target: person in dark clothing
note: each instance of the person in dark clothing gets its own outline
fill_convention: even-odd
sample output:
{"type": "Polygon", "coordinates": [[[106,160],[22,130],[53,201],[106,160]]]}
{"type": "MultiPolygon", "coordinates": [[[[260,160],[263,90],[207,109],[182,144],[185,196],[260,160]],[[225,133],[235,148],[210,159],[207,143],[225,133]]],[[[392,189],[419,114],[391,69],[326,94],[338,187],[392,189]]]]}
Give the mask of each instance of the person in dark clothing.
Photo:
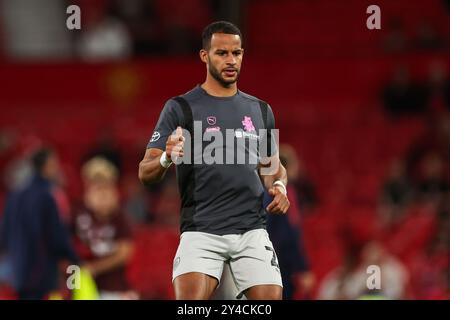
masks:
{"type": "Polygon", "coordinates": [[[393,79],[384,87],[382,94],[382,98],[384,103],[384,107],[388,114],[393,118],[404,116],[424,113],[426,110],[426,97],[427,99],[426,89],[423,85],[412,82],[409,75],[408,69],[400,65],[395,71],[393,75],[393,79]]]}
{"type": "Polygon", "coordinates": [[[293,187],[293,190],[295,194],[299,205],[299,209],[303,214],[307,214],[313,211],[318,204],[320,200],[317,193],[315,184],[310,177],[309,173],[302,159],[298,156],[296,151],[291,144],[282,144],[280,147],[280,154],[283,154],[283,159],[279,158],[281,162],[289,163],[290,170],[287,171],[288,179],[293,187]]]}
{"type": "Polygon", "coordinates": [[[79,260],[71,246],[69,239],[69,234],[60,218],[57,204],[52,193],[52,185],[59,175],[59,166],[56,154],[51,149],[41,148],[32,157],[32,162],[35,172],[30,182],[23,188],[11,193],[7,199],[2,220],[0,226],[0,247],[4,250],[13,272],[11,282],[20,299],[44,299],[53,291],[59,288],[58,284],[59,262],[65,260],[73,264],[77,264],[79,260]]]}
{"type": "MultiPolygon", "coordinates": [[[[293,299],[296,292],[301,288],[304,294],[304,298],[307,298],[314,283],[314,277],[311,272],[303,241],[302,228],[300,220],[301,212],[300,200],[297,196],[294,184],[287,184],[287,190],[290,195],[290,208],[286,215],[267,215],[267,231],[272,240],[279,263],[283,285],[283,299],[293,299]]],[[[280,148],[280,161],[287,171],[288,177],[290,176],[292,170],[296,170],[297,159],[292,153],[296,151],[289,145],[282,145],[280,148]]],[[[264,194],[264,206],[270,203],[272,199],[266,190],[264,194]]]]}
{"type": "Polygon", "coordinates": [[[388,228],[392,227],[403,218],[409,205],[415,197],[413,180],[408,176],[406,165],[403,160],[398,159],[392,162],[389,169],[380,191],[379,202],[379,212],[381,220],[380,221],[382,225],[388,228]]]}
{"type": "Polygon", "coordinates": [[[292,299],[297,288],[296,275],[302,273],[309,272],[309,265],[304,250],[302,239],[300,236],[301,231],[295,228],[290,223],[287,215],[268,215],[267,226],[267,230],[274,246],[275,251],[277,254],[278,260],[280,267],[283,286],[283,299],[292,299]]]}

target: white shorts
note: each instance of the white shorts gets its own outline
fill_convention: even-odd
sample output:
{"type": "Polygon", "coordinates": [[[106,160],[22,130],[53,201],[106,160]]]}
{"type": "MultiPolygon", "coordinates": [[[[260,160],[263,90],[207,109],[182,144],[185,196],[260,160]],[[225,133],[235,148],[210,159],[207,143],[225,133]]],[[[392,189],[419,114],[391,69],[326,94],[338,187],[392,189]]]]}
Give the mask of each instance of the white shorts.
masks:
{"type": "Polygon", "coordinates": [[[245,290],[257,285],[277,285],[282,287],[282,282],[277,257],[270,240],[267,231],[263,229],[255,229],[242,234],[233,234],[221,236],[202,232],[191,231],[182,233],[180,237],[180,242],[174,259],[172,281],[178,276],[190,272],[198,272],[206,274],[216,278],[219,282],[219,287],[225,263],[229,264],[233,280],[237,288],[236,298],[241,298],[245,290]]]}

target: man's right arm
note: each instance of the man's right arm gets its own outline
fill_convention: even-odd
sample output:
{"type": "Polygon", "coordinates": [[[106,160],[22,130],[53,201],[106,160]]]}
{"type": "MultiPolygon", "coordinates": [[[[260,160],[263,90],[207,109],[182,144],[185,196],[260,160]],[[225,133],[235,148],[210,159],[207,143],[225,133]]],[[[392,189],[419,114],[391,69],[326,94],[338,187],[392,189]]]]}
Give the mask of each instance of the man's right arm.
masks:
{"type": "Polygon", "coordinates": [[[163,167],[160,163],[160,159],[163,153],[161,149],[153,148],[147,149],[143,159],[139,165],[139,178],[141,182],[145,185],[147,185],[161,181],[164,176],[167,169],[163,167]]]}
{"type": "Polygon", "coordinates": [[[183,136],[181,127],[177,127],[175,134],[169,136],[166,143],[166,147],[164,153],[161,149],[155,148],[149,148],[147,149],[143,159],[139,165],[139,180],[145,185],[147,185],[161,181],[172,161],[172,156],[183,156],[183,148],[185,139],[183,136]],[[165,157],[162,160],[161,157],[165,157]]]}

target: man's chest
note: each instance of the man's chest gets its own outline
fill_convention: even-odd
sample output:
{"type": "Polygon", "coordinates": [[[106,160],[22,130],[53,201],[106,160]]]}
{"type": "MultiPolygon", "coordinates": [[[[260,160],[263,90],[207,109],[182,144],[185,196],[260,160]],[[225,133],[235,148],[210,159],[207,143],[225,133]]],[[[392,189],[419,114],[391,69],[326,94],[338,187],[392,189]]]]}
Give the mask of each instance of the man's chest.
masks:
{"type": "Polygon", "coordinates": [[[262,119],[260,109],[244,105],[244,106],[229,104],[227,105],[220,105],[216,106],[200,105],[192,109],[192,116],[194,123],[194,127],[197,127],[197,131],[198,133],[200,128],[202,133],[211,132],[220,132],[224,133],[228,130],[256,133],[261,129],[264,129],[264,125],[262,119]]]}

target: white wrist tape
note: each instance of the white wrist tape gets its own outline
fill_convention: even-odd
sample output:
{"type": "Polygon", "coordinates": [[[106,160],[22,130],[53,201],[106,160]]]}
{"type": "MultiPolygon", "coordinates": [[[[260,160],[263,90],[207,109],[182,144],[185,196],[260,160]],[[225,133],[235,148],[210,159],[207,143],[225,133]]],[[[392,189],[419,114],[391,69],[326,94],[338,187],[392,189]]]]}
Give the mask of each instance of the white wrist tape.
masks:
{"type": "Polygon", "coordinates": [[[283,182],[281,180],[277,180],[273,183],[274,187],[276,185],[281,186],[284,191],[284,194],[287,195],[287,189],[283,182]]]}
{"type": "Polygon", "coordinates": [[[172,164],[172,161],[167,158],[167,155],[165,151],[164,151],[161,156],[160,159],[160,163],[162,167],[167,168],[172,164]]]}

